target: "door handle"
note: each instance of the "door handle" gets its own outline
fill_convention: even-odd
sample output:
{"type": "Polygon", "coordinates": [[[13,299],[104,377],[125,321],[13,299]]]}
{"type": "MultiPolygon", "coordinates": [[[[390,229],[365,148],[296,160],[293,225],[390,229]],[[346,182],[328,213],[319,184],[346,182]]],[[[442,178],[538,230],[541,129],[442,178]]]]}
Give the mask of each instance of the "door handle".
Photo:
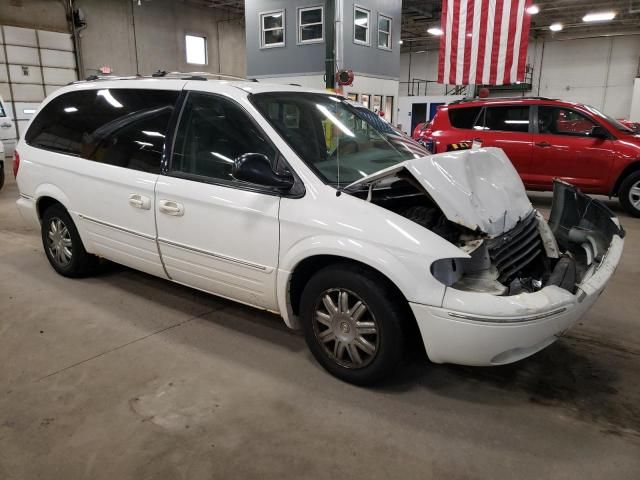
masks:
{"type": "Polygon", "coordinates": [[[0,125],[3,128],[10,128],[11,126],[11,124],[9,123],[4,123],[0,125]]]}
{"type": "Polygon", "coordinates": [[[129,197],[129,204],[133,207],[145,210],[149,210],[151,206],[151,202],[150,198],[142,195],[136,194],[130,194],[129,197]]]}
{"type": "Polygon", "coordinates": [[[551,147],[551,144],[545,141],[541,141],[543,142],[536,142],[535,145],[542,148],[546,148],[551,147]]]}
{"type": "Polygon", "coordinates": [[[169,200],[160,200],[159,204],[159,208],[161,212],[168,215],[177,216],[184,216],[184,206],[180,203],[175,201],[169,200]]]}

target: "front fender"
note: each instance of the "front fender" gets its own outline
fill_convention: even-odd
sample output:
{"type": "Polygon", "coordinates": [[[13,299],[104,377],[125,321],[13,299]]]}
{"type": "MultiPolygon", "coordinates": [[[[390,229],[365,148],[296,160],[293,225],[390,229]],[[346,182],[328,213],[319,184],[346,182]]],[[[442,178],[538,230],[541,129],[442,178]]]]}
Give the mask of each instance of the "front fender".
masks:
{"type": "Polygon", "coordinates": [[[288,249],[280,259],[277,277],[277,292],[279,309],[289,327],[294,328],[298,327],[297,320],[292,312],[290,301],[289,286],[294,269],[304,260],[315,256],[328,255],[340,257],[362,263],[376,270],[388,278],[403,294],[408,301],[431,305],[441,305],[445,290],[445,286],[433,278],[429,269],[434,259],[430,256],[418,254],[409,251],[384,247],[358,239],[348,237],[329,235],[314,235],[302,239],[288,249]]]}

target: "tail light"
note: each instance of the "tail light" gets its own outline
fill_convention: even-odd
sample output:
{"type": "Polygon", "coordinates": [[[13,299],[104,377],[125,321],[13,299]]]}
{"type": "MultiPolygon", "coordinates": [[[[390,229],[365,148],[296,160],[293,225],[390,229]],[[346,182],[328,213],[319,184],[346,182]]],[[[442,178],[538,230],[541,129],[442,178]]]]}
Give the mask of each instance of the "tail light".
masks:
{"type": "Polygon", "coordinates": [[[16,179],[20,164],[20,156],[17,150],[14,151],[13,165],[13,169],[14,179],[15,177],[16,179]]]}

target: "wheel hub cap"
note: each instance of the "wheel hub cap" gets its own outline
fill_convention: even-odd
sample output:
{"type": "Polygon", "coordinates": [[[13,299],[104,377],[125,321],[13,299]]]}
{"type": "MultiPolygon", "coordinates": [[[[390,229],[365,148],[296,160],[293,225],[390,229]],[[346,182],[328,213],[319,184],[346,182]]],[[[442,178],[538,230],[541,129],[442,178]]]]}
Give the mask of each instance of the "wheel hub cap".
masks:
{"type": "Polygon", "coordinates": [[[354,293],[345,289],[331,289],[322,293],[317,303],[313,321],[315,335],[329,357],[342,366],[349,368],[361,368],[369,364],[375,358],[379,345],[378,324],[365,303],[354,293]]]}
{"type": "Polygon", "coordinates": [[[61,219],[55,217],[50,220],[47,236],[48,249],[52,259],[60,266],[66,266],[72,261],[72,243],[69,230],[61,219]]]}
{"type": "Polygon", "coordinates": [[[636,209],[640,209],[640,181],[637,181],[631,188],[629,192],[629,198],[630,202],[636,209]]]}

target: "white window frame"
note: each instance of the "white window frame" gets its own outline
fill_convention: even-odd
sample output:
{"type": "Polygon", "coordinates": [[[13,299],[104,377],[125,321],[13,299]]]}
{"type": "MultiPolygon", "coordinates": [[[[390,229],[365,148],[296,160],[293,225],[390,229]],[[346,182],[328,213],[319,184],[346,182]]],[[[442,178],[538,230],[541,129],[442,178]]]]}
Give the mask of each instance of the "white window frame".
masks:
{"type": "Polygon", "coordinates": [[[378,12],[377,33],[377,37],[376,41],[378,49],[387,50],[392,50],[392,44],[393,46],[392,37],[392,24],[393,20],[390,16],[379,13],[378,12]],[[388,34],[388,46],[383,46],[379,44],[380,33],[388,34]],[[380,27],[380,20],[383,19],[389,21],[389,31],[381,30],[380,27]]]}
{"type": "Polygon", "coordinates": [[[185,63],[189,65],[197,65],[204,66],[208,65],[208,43],[207,38],[205,35],[197,33],[190,33],[188,32],[184,34],[185,48],[185,63]],[[204,63],[193,63],[188,61],[187,42],[187,37],[191,37],[200,38],[204,40],[204,63]]]}
{"type": "Polygon", "coordinates": [[[368,9],[354,4],[353,15],[353,33],[352,37],[355,44],[366,46],[370,46],[371,32],[371,11],[368,9]],[[356,11],[359,11],[363,13],[366,13],[367,17],[366,37],[366,41],[358,40],[355,35],[356,31],[356,11]]]}
{"type": "Polygon", "coordinates": [[[260,43],[260,49],[286,47],[286,13],[285,9],[278,9],[276,10],[264,11],[259,13],[258,17],[259,21],[260,43]],[[275,14],[279,12],[282,16],[282,27],[271,28],[264,30],[264,17],[275,14]],[[270,44],[265,44],[265,31],[273,31],[275,30],[283,30],[283,37],[282,42],[270,44]]]}
{"type": "Polygon", "coordinates": [[[297,29],[298,33],[297,44],[307,44],[320,43],[324,42],[324,35],[325,31],[324,24],[325,17],[324,16],[324,7],[321,5],[315,5],[317,6],[303,7],[299,7],[297,15],[297,29]],[[321,37],[319,39],[303,40],[302,37],[302,26],[313,26],[315,25],[321,25],[322,31],[321,37]],[[321,13],[321,18],[320,22],[310,23],[302,25],[302,13],[306,11],[315,10],[319,9],[321,13]]]}

